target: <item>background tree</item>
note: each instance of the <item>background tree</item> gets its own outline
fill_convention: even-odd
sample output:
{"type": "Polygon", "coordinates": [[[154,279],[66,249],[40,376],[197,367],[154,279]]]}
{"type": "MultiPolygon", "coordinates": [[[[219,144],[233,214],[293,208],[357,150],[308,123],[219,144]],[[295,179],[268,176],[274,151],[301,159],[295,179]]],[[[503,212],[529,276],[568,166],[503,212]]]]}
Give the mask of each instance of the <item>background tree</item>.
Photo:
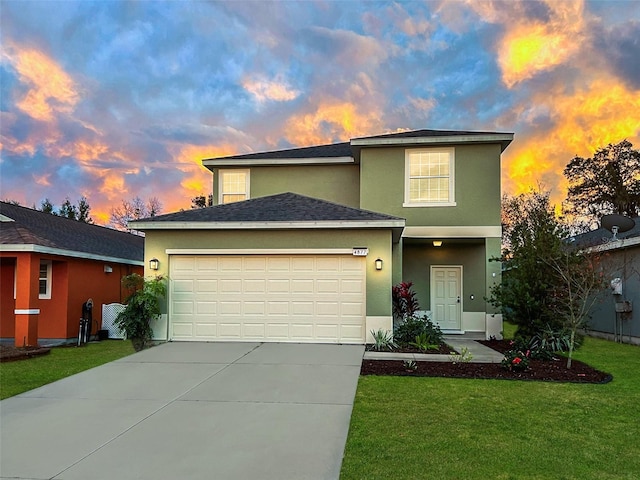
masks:
{"type": "Polygon", "coordinates": [[[78,212],[77,207],[71,203],[69,197],[67,197],[56,214],[59,216],[67,218],[74,220],[77,220],[78,212]]]}
{"type": "Polygon", "coordinates": [[[77,220],[84,223],[93,223],[93,219],[90,216],[90,212],[91,208],[85,196],[82,196],[78,202],[77,211],[77,220]]]}
{"type": "Polygon", "coordinates": [[[569,182],[568,194],[563,209],[565,213],[579,218],[584,218],[591,228],[596,227],[602,215],[613,213],[630,216],[640,216],[640,150],[635,150],[630,142],[625,140],[615,145],[610,144],[596,151],[593,158],[575,157],[569,162],[564,171],[565,176],[569,182]]]}
{"type": "Polygon", "coordinates": [[[140,198],[136,196],[131,201],[123,200],[121,206],[112,208],[110,215],[110,226],[116,229],[126,231],[132,231],[129,227],[129,222],[158,215],[162,210],[162,203],[155,197],[150,197],[146,203],[140,198]]]}
{"type": "Polygon", "coordinates": [[[213,196],[214,195],[210,194],[208,196],[204,196],[204,195],[191,198],[192,209],[203,208],[208,207],[213,205],[213,196]]]}
{"type": "Polygon", "coordinates": [[[45,198],[45,200],[41,202],[40,212],[41,211],[50,214],[55,214],[53,205],[48,198],[45,198]]]}

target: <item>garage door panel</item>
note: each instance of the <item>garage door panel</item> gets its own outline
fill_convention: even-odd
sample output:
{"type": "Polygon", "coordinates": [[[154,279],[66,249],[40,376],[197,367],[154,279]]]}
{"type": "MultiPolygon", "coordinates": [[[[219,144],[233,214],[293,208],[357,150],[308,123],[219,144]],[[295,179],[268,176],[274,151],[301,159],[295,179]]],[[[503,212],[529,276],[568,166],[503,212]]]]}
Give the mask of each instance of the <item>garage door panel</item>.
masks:
{"type": "Polygon", "coordinates": [[[308,324],[292,323],[290,329],[290,333],[291,337],[310,340],[313,339],[313,325],[308,324]]]}
{"type": "Polygon", "coordinates": [[[239,322],[218,322],[218,332],[220,338],[231,338],[240,339],[242,332],[242,324],[239,322]]]}
{"type": "Polygon", "coordinates": [[[194,286],[194,292],[204,294],[212,294],[217,293],[218,289],[218,280],[200,279],[196,279],[194,286]]]}
{"type": "Polygon", "coordinates": [[[202,273],[217,272],[219,268],[219,263],[217,257],[207,256],[202,256],[200,257],[195,257],[195,261],[194,263],[196,271],[202,273]]]}
{"type": "Polygon", "coordinates": [[[267,292],[270,294],[290,294],[290,283],[288,279],[267,279],[267,292]]]}
{"type": "Polygon", "coordinates": [[[197,322],[195,325],[195,337],[217,337],[217,323],[203,322],[197,322]]]}
{"type": "Polygon", "coordinates": [[[177,340],[240,340],[244,339],[299,342],[364,343],[365,293],[365,281],[366,263],[364,258],[347,255],[228,255],[170,256],[170,337],[177,340]]]}
{"type": "Polygon", "coordinates": [[[266,293],[266,279],[245,279],[244,282],[243,289],[244,293],[251,294],[262,294],[266,293]]]}

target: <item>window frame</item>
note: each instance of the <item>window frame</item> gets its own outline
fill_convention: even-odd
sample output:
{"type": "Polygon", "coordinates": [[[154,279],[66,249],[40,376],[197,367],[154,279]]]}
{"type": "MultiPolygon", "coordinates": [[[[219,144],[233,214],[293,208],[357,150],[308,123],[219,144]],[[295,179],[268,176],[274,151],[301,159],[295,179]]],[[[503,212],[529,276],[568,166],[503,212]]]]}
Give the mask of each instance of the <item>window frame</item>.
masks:
{"type": "Polygon", "coordinates": [[[404,200],[403,207],[445,207],[456,206],[455,195],[455,147],[439,147],[437,148],[418,148],[405,150],[404,195],[404,200]],[[412,201],[410,189],[411,173],[411,156],[419,153],[445,153],[449,154],[449,173],[448,178],[449,182],[449,197],[447,201],[432,201],[426,202],[412,201]]]}
{"type": "Polygon", "coordinates": [[[39,277],[39,299],[51,299],[52,283],[52,260],[40,260],[39,277]],[[40,283],[44,280],[45,282],[45,292],[40,294],[40,283]],[[46,266],[46,277],[41,276],[43,264],[46,266]]]}
{"type": "MultiPolygon", "coordinates": [[[[245,196],[244,200],[250,199],[250,169],[220,169],[218,172],[218,204],[221,205],[225,204],[223,201],[225,195],[239,195],[244,194],[245,196]],[[224,192],[224,176],[228,173],[245,173],[245,192],[224,192]]],[[[227,203],[233,203],[240,200],[235,200],[237,201],[227,203]]]]}

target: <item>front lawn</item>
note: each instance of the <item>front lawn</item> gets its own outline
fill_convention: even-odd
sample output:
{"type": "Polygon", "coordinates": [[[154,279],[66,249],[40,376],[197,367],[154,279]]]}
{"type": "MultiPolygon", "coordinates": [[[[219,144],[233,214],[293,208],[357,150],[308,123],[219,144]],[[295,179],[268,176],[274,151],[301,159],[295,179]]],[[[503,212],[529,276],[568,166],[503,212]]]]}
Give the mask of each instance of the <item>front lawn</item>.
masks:
{"type": "Polygon", "coordinates": [[[360,377],[340,479],[581,479],[638,479],[640,463],[640,348],[587,337],[583,347],[575,353],[575,358],[613,375],[613,381],[604,385],[405,377],[360,377]]]}
{"type": "Polygon", "coordinates": [[[49,354],[35,358],[10,362],[0,363],[0,399],[7,398],[100,365],[134,353],[131,341],[115,340],[108,340],[95,343],[90,343],[82,347],[54,347],[49,354]]]}

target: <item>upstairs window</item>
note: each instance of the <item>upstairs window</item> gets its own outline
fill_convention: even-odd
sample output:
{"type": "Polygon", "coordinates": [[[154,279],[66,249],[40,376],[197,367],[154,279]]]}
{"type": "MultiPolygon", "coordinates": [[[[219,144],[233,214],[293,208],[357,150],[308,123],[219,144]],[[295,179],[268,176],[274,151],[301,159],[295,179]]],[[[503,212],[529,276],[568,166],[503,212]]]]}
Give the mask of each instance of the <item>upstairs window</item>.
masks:
{"type": "Polygon", "coordinates": [[[454,148],[441,148],[439,149],[425,149],[407,150],[405,158],[405,201],[404,206],[455,206],[454,189],[454,148]]]}
{"type": "Polygon", "coordinates": [[[249,170],[219,170],[219,204],[226,204],[249,199],[249,170]]]}
{"type": "Polygon", "coordinates": [[[51,299],[51,292],[52,274],[51,276],[52,266],[51,261],[42,260],[40,261],[39,278],[39,299],[51,299]]]}

